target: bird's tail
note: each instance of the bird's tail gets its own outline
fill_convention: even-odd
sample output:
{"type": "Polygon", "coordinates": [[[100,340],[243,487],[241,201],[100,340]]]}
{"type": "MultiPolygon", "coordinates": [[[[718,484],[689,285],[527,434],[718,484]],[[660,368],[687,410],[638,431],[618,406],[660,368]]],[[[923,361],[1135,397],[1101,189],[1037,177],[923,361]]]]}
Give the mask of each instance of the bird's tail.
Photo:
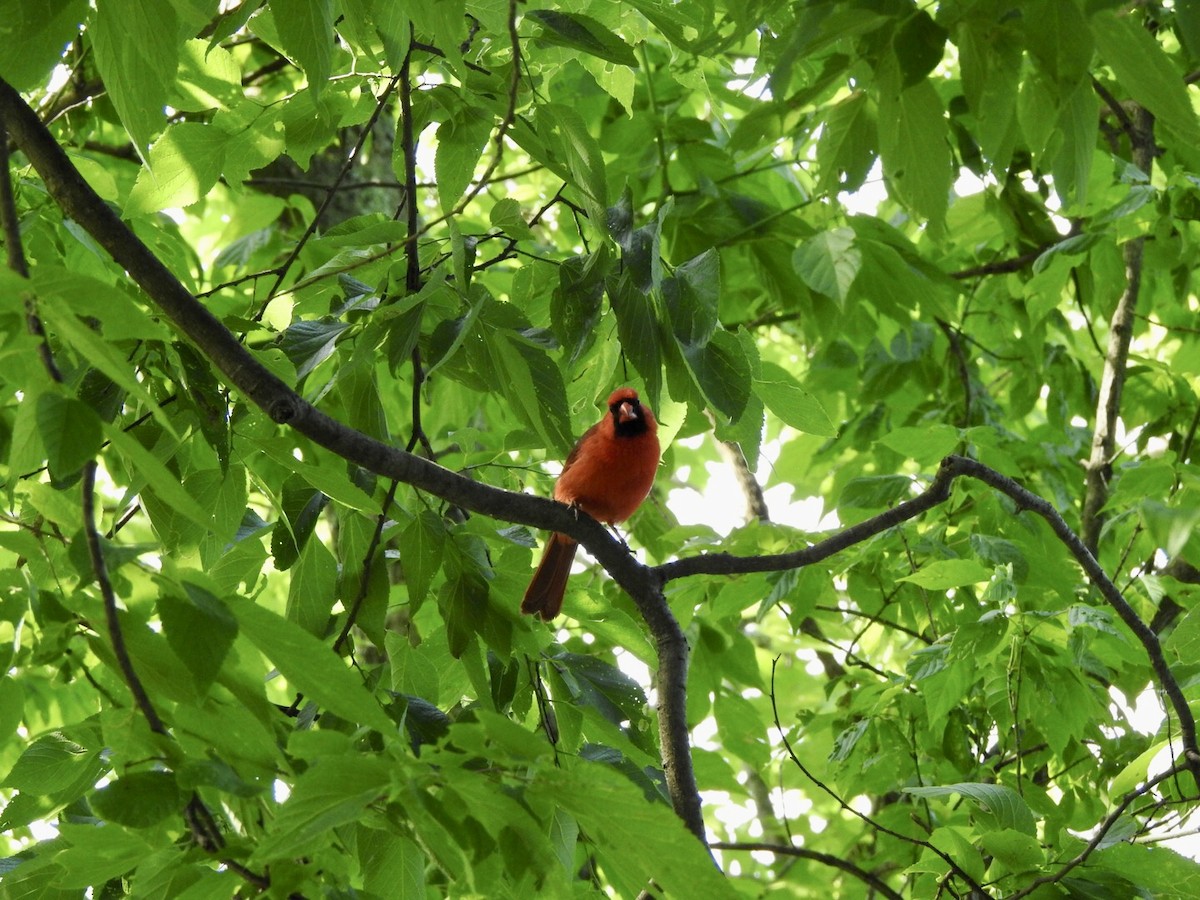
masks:
{"type": "Polygon", "coordinates": [[[537,615],[545,621],[552,621],[561,611],[567,582],[579,542],[566,535],[555,532],[550,537],[546,544],[542,559],[524,596],[521,606],[522,613],[537,615]]]}

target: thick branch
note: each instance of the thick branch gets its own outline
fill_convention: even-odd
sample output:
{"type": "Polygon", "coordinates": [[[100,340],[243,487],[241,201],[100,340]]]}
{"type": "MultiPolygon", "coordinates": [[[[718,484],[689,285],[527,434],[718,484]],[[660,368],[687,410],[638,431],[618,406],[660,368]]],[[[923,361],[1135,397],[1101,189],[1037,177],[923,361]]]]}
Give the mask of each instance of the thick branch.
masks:
{"type": "Polygon", "coordinates": [[[67,216],[75,220],[121,265],[179,331],[196,344],[230,382],[277,423],[284,424],[350,462],[379,475],[409,484],[474,512],[511,522],[567,534],[581,542],[637,604],[659,649],[659,721],[666,778],[675,808],[689,829],[703,841],[704,825],[691,760],[686,717],[687,642],[662,593],[662,579],[638,561],[598,522],[554,501],[482,485],[428,461],[376,440],[342,424],[316,409],[266,368],[199,302],[91,189],[35,114],[10,85],[0,79],[0,118],[41,177],[49,193],[67,216]]]}

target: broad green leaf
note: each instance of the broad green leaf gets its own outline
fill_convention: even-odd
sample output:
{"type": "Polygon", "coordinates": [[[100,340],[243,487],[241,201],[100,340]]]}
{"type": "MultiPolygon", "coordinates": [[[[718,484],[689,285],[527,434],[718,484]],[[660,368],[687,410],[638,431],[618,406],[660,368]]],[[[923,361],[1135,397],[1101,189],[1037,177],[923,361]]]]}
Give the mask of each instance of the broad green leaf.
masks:
{"type": "Polygon", "coordinates": [[[934,424],[924,427],[906,426],[894,430],[880,439],[880,443],[899,453],[924,465],[933,465],[955,450],[961,439],[957,429],[943,424],[934,424]]]}
{"type": "Polygon", "coordinates": [[[63,870],[59,883],[61,887],[81,889],[106,882],[130,872],[148,857],[152,847],[148,840],[138,833],[115,823],[102,828],[89,824],[59,823],[58,830],[66,845],[65,849],[54,857],[63,870]]]}
{"type": "Polygon", "coordinates": [[[914,487],[913,481],[908,477],[900,475],[884,475],[882,476],[867,476],[854,479],[846,484],[838,500],[838,508],[882,509],[893,505],[910,497],[914,487]]]}
{"type": "Polygon", "coordinates": [[[86,748],[72,741],[64,734],[57,732],[40,737],[26,748],[3,782],[5,787],[34,795],[52,795],[61,793],[79,784],[81,778],[97,778],[108,767],[101,763],[99,751],[86,748]]]}
{"type": "Polygon", "coordinates": [[[718,254],[711,249],[678,267],[673,275],[663,281],[662,294],[674,334],[684,348],[697,350],[706,346],[712,337],[718,325],[718,310],[720,302],[720,263],[718,254]]]}
{"type": "Polygon", "coordinates": [[[707,402],[729,422],[738,422],[746,408],[751,393],[752,377],[751,367],[741,343],[736,336],[727,331],[718,330],[708,343],[702,346],[681,347],[683,355],[707,402]]]}
{"type": "Polygon", "coordinates": [[[899,579],[932,590],[943,590],[980,583],[988,580],[992,574],[991,570],[970,559],[948,559],[935,561],[924,566],[916,572],[899,579]]]}
{"type": "Polygon", "coordinates": [[[792,427],[808,433],[830,436],[835,435],[838,430],[817,398],[803,389],[787,371],[774,363],[762,362],[761,367],[761,376],[755,379],[755,393],[768,409],[782,421],[792,427]]]}
{"type": "Polygon", "coordinates": [[[71,345],[90,365],[104,373],[107,377],[145,405],[154,415],[156,420],[171,434],[175,434],[174,424],[145,386],[136,376],[133,369],[111,340],[107,340],[78,318],[70,305],[70,298],[63,296],[43,296],[38,308],[43,317],[63,339],[71,345]]]}
{"type": "Polygon", "coordinates": [[[85,463],[93,459],[99,450],[101,443],[101,422],[92,409],[77,400],[46,391],[37,400],[37,416],[38,428],[47,456],[47,462],[51,477],[56,482],[64,481],[78,474],[85,463]]]}
{"type": "Polygon", "coordinates": [[[1182,73],[1176,69],[1153,36],[1133,15],[1104,10],[1091,18],[1091,28],[1101,57],[1113,70],[1121,84],[1133,97],[1154,115],[1158,123],[1192,146],[1200,143],[1200,126],[1186,89],[1182,73]]]}
{"type": "Polygon", "coordinates": [[[647,400],[653,408],[658,409],[662,382],[662,356],[659,336],[660,332],[655,306],[652,297],[635,286],[631,273],[627,271],[608,279],[607,289],[610,305],[616,316],[618,336],[623,350],[645,382],[647,400]]]}
{"type": "Polygon", "coordinates": [[[103,432],[110,445],[105,454],[118,453],[122,456],[125,467],[145,482],[136,487],[148,486],[155,493],[156,497],[174,512],[181,515],[207,532],[212,524],[212,514],[202,508],[180,482],[178,476],[173,473],[149,450],[123,430],[107,423],[102,423],[103,432]]]}
{"type": "Polygon", "coordinates": [[[314,843],[329,831],[359,818],[369,804],[388,795],[392,764],[383,758],[353,754],[345,754],[341,756],[319,760],[294,782],[290,795],[268,827],[267,832],[254,849],[252,859],[260,863],[302,855],[314,843]]]}
{"type": "Polygon", "coordinates": [[[533,234],[522,213],[520,204],[513,198],[506,197],[497,201],[493,206],[489,215],[489,221],[493,226],[501,229],[507,235],[515,240],[529,240],[533,238],[533,234]]]}
{"type": "Polygon", "coordinates": [[[811,288],[830,297],[843,305],[862,265],[862,252],[856,245],[854,230],[843,227],[818,234],[801,245],[794,254],[793,261],[797,272],[811,288]]]}
{"type": "Polygon", "coordinates": [[[182,45],[178,73],[172,104],[175,108],[198,112],[234,105],[240,98],[241,70],[233,53],[223,47],[214,47],[202,39],[188,40],[182,45]]]}
{"type": "Polygon", "coordinates": [[[319,96],[331,72],[333,50],[335,46],[333,24],[334,14],[332,0],[273,0],[270,8],[283,50],[300,65],[307,77],[309,86],[315,97],[319,96]]]}
{"type": "Polygon", "coordinates": [[[199,693],[206,693],[218,674],[238,632],[237,621],[221,599],[192,584],[184,584],[184,597],[167,592],[160,594],[156,604],[167,643],[188,668],[195,680],[199,693]]]}
{"type": "Polygon", "coordinates": [[[1169,745],[1169,741],[1158,741],[1150,746],[1124,768],[1111,782],[1110,789],[1112,796],[1117,797],[1122,796],[1136,789],[1148,778],[1149,768],[1151,764],[1157,756],[1165,751],[1169,745]]]}
{"type": "Polygon", "coordinates": [[[900,200],[917,213],[933,221],[940,221],[946,212],[953,175],[948,142],[948,128],[942,103],[934,86],[926,80],[905,88],[885,87],[879,101],[880,120],[891,125],[879,129],[881,155],[885,176],[900,200]]]}
{"type": "Polygon", "coordinates": [[[106,821],[135,828],[148,828],[180,813],[184,804],[184,800],[173,774],[161,771],[145,771],[126,774],[92,794],[89,800],[91,807],[106,821]]]}
{"type": "Polygon", "coordinates": [[[427,896],[425,871],[428,860],[426,855],[415,842],[399,834],[367,827],[361,823],[357,827],[355,845],[359,864],[363,873],[364,889],[380,897],[391,897],[397,900],[423,900],[427,896]]]}
{"type": "Polygon", "coordinates": [[[598,142],[592,137],[579,113],[570,107],[559,104],[549,104],[539,107],[538,122],[539,131],[545,129],[545,140],[554,147],[570,173],[575,187],[582,191],[593,210],[595,223],[604,223],[604,212],[608,204],[608,192],[605,162],[598,142]]]}
{"type": "Polygon", "coordinates": [[[648,802],[641,791],[621,775],[602,765],[577,765],[568,769],[543,770],[531,789],[574,817],[595,843],[600,864],[622,896],[635,896],[653,880],[665,895],[703,899],[735,897],[735,891],[714,866],[698,840],[687,832],[666,803],[648,802]]]}
{"type": "Polygon", "coordinates": [[[945,29],[935,21],[928,11],[921,9],[909,16],[897,31],[894,40],[894,48],[903,78],[902,85],[908,87],[924,79],[942,60],[948,35],[945,29]]]}
{"type": "Polygon", "coordinates": [[[421,510],[401,532],[399,537],[400,555],[404,568],[404,574],[410,600],[413,604],[420,604],[427,595],[434,577],[440,568],[446,540],[445,527],[440,516],[431,510],[421,510]]]}
{"type": "Polygon", "coordinates": [[[289,585],[286,617],[306,631],[318,637],[322,636],[327,629],[335,599],[338,572],[336,560],[320,540],[309,540],[299,556],[298,564],[292,569],[289,585]]]}
{"type": "Polygon", "coordinates": [[[638,63],[632,48],[619,36],[592,17],[580,14],[547,9],[537,9],[528,11],[527,17],[536,21],[544,27],[539,39],[545,42],[579,50],[608,61],[637,69],[638,63]]]}
{"type": "Polygon", "coordinates": [[[243,600],[231,607],[241,631],[278,669],[292,688],[304,694],[323,708],[351,722],[364,724],[386,734],[394,733],[395,727],[364,686],[361,677],[334,654],[329,646],[294,623],[252,601],[243,600]]]}
{"type": "Polygon", "coordinates": [[[68,0],[52,3],[35,3],[28,0],[0,0],[0,77],[21,91],[30,91],[46,82],[53,68],[63,56],[88,12],[88,4],[83,0],[68,0]]]}
{"type": "Polygon", "coordinates": [[[467,189],[483,154],[493,127],[492,118],[476,107],[463,107],[454,117],[446,120],[437,130],[437,144],[434,163],[439,198],[443,213],[450,214],[467,189]]]}
{"type": "Polygon", "coordinates": [[[559,268],[559,283],[551,298],[551,323],[558,340],[568,352],[568,363],[573,363],[594,343],[600,316],[606,278],[610,271],[612,258],[605,244],[595,253],[566,260],[559,268]]]}
{"type": "Polygon", "coordinates": [[[983,811],[991,815],[1000,829],[1011,829],[1026,835],[1036,835],[1036,824],[1033,814],[1025,800],[1011,788],[1003,785],[980,783],[958,783],[940,786],[903,787],[903,792],[922,797],[942,798],[956,794],[969,798],[979,805],[983,811]]]}
{"type": "Polygon", "coordinates": [[[149,147],[152,137],[165,123],[165,107],[169,85],[174,81],[179,59],[178,22],[173,5],[144,0],[126,0],[115,2],[98,2],[96,13],[89,25],[95,61],[111,99],[139,154],[144,154],[149,147]]]}
{"type": "Polygon", "coordinates": [[[143,215],[171,207],[186,207],[206,197],[220,176],[223,168],[228,138],[225,134],[210,126],[185,122],[170,126],[154,143],[149,152],[146,168],[142,169],[126,204],[126,214],[143,215]]]}
{"type": "Polygon", "coordinates": [[[1033,62],[1055,85],[1063,96],[1071,93],[1086,76],[1092,61],[1092,42],[1087,22],[1079,3],[1074,0],[1035,0],[1024,5],[1022,21],[1025,27],[1024,33],[1033,62]],[[1064,40],[1064,35],[1070,35],[1072,39],[1064,40]]]}

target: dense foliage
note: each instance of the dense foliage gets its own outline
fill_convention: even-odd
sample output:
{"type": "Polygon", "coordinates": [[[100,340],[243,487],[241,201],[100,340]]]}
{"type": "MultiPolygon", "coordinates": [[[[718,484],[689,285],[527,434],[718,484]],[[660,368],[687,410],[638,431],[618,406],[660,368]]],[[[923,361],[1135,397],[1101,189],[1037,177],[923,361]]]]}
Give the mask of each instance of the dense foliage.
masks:
{"type": "Polygon", "coordinates": [[[0,658],[0,772],[0,895],[7,897],[311,897],[634,895],[654,884],[667,896],[1198,897],[1200,867],[1162,842],[1191,824],[1200,769],[1190,705],[1197,697],[1198,335],[1192,264],[1200,234],[1200,4],[1074,0],[811,0],[414,0],[0,1],[0,120],[9,129],[0,303],[0,658]],[[573,576],[564,618],[549,628],[517,612],[548,515],[482,486],[548,496],[558,462],[618,384],[634,384],[663,424],[664,463],[653,495],[627,527],[641,567],[582,522],[580,536],[606,563],[573,576]],[[357,444],[338,423],[473,479],[473,486],[357,444]],[[689,818],[692,768],[668,746],[688,739],[715,867],[689,818]],[[186,289],[180,302],[135,259],[140,240],[186,289]],[[710,524],[677,521],[678,500],[698,492],[715,513],[710,524]],[[677,620],[691,649],[684,699],[682,655],[659,658],[677,620]],[[318,439],[286,388],[336,421],[318,439]],[[22,116],[27,102],[67,156],[51,154],[22,116]],[[744,497],[709,491],[730,470],[744,497]],[[804,523],[787,499],[820,498],[804,523]],[[686,730],[657,715],[677,700],[686,730]],[[1132,719],[1135,701],[1166,716],[1132,719]],[[189,293],[216,319],[190,314],[189,293]]]}

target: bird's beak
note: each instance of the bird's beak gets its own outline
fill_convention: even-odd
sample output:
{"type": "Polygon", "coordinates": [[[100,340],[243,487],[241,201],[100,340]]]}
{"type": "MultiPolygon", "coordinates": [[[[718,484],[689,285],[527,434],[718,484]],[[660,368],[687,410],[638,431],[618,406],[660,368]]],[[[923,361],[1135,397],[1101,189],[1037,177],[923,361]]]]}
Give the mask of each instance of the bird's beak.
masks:
{"type": "Polygon", "coordinates": [[[618,411],[618,419],[621,423],[632,421],[637,421],[640,417],[640,413],[638,409],[633,406],[630,402],[626,401],[620,404],[618,411]]]}

